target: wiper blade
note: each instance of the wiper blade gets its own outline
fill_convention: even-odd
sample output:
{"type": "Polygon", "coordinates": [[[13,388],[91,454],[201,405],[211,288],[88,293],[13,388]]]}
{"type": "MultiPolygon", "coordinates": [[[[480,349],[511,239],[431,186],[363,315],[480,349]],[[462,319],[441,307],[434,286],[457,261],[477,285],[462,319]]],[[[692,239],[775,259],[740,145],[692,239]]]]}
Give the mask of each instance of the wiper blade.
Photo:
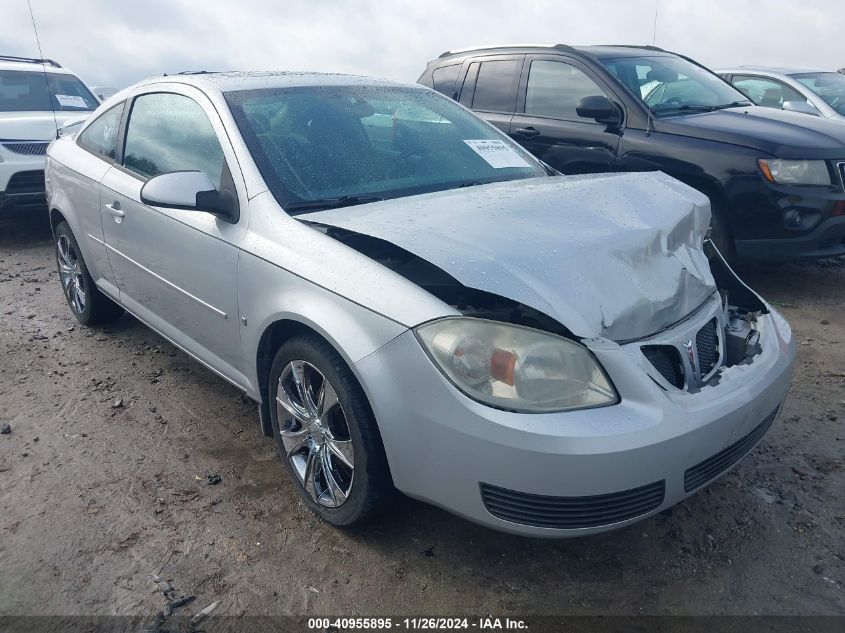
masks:
{"type": "Polygon", "coordinates": [[[752,102],[749,100],[742,100],[740,101],[735,101],[731,103],[718,105],[713,107],[714,110],[718,110],[730,108],[735,107],[739,107],[752,105],[752,102]]]}
{"type": "Polygon", "coordinates": [[[656,114],[667,112],[684,111],[708,112],[718,108],[719,106],[688,104],[669,104],[662,107],[650,106],[651,111],[656,114]]]}
{"type": "Polygon", "coordinates": [[[710,112],[728,108],[752,105],[750,100],[734,101],[727,104],[712,105],[696,104],[663,104],[656,106],[650,106],[651,113],[658,114],[672,112],[710,112]]]}
{"type": "Polygon", "coordinates": [[[289,212],[294,211],[317,210],[337,208],[385,200],[381,197],[372,195],[344,195],[344,196],[311,200],[305,200],[294,202],[284,205],[285,211],[289,212]]]}

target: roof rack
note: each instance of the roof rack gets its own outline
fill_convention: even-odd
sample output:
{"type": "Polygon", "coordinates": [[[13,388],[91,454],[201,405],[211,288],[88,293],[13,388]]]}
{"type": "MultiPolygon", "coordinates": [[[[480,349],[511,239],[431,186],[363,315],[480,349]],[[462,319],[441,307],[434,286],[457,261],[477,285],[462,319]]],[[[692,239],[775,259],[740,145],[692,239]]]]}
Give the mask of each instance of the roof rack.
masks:
{"type": "Polygon", "coordinates": [[[601,45],[596,45],[596,47],[615,48],[631,48],[654,51],[657,52],[669,52],[662,48],[651,45],[637,45],[625,44],[611,45],[603,44],[601,45]]]}
{"type": "Polygon", "coordinates": [[[19,57],[16,56],[0,55],[0,61],[5,61],[27,63],[31,63],[49,65],[57,68],[61,68],[61,65],[52,59],[46,59],[19,57]]]}
{"type": "Polygon", "coordinates": [[[163,76],[165,77],[169,76],[184,75],[191,75],[214,74],[220,71],[195,70],[189,70],[187,71],[182,71],[175,73],[164,73],[163,76]]]}
{"type": "Polygon", "coordinates": [[[442,58],[461,53],[481,50],[504,49],[535,48],[554,48],[554,49],[570,51],[574,50],[571,46],[563,44],[532,44],[528,43],[524,44],[513,44],[491,45],[475,46],[445,51],[437,57],[442,58]]]}

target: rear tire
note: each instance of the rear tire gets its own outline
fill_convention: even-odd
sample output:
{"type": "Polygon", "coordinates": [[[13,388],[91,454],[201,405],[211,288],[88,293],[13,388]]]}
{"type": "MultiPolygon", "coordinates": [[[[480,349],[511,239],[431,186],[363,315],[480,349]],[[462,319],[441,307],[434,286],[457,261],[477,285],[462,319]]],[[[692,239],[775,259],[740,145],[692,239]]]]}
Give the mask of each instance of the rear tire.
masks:
{"type": "Polygon", "coordinates": [[[88,326],[99,325],[113,321],[121,316],[125,310],[105,295],[97,288],[89,272],[76,239],[67,222],[63,221],[56,226],[54,233],[57,266],[61,284],[66,301],[76,319],[82,324],[88,326]]]}
{"type": "Polygon", "coordinates": [[[330,524],[345,527],[364,522],[381,510],[393,489],[387,461],[375,418],[362,388],[344,360],[330,344],[315,335],[306,335],[293,338],[282,345],[274,356],[269,379],[269,396],[272,427],[280,458],[301,498],[311,511],[330,524]]]}

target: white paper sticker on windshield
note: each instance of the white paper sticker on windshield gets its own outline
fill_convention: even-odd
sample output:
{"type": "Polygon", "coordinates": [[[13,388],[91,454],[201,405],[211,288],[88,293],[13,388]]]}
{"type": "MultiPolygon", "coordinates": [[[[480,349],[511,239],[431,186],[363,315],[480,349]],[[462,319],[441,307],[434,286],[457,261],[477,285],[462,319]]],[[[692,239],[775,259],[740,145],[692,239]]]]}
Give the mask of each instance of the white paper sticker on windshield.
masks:
{"type": "Polygon", "coordinates": [[[56,94],[55,96],[59,104],[63,107],[75,107],[87,109],[88,107],[83,97],[74,95],[66,95],[56,94]]]}
{"type": "Polygon", "coordinates": [[[501,140],[464,140],[464,142],[480,156],[491,166],[495,168],[529,167],[529,163],[512,148],[508,144],[501,140]]]}

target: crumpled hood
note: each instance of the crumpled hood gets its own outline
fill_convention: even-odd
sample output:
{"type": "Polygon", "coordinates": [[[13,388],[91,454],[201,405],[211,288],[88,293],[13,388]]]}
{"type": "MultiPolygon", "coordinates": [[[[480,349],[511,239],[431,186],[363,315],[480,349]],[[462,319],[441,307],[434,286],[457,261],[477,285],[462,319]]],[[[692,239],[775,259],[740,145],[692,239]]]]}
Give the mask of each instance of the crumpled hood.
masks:
{"type": "Polygon", "coordinates": [[[469,287],[503,296],[537,309],[555,319],[581,338],[604,337],[619,341],[651,335],[680,320],[702,304],[716,289],[702,244],[710,219],[709,201],[699,192],[662,173],[630,173],[532,179],[478,186],[308,214],[300,219],[383,239],[433,263],[469,287]]]}
{"type": "Polygon", "coordinates": [[[90,112],[81,110],[77,112],[55,112],[55,120],[52,112],[14,112],[0,113],[0,140],[38,140],[49,141],[55,139],[57,134],[57,125],[60,129],[69,122],[85,118],[90,112]]]}

